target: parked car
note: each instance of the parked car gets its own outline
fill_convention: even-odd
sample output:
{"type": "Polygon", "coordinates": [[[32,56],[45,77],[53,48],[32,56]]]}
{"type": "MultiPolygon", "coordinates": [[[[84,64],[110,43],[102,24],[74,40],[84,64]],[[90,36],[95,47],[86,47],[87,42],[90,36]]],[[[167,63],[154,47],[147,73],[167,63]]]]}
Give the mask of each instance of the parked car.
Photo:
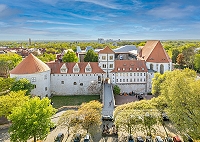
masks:
{"type": "Polygon", "coordinates": [[[186,142],[193,142],[193,139],[187,134],[186,133],[183,137],[183,140],[186,142]]]}
{"type": "Polygon", "coordinates": [[[75,135],[74,142],[80,142],[81,138],[81,134],[78,133],[75,135]]]}
{"type": "Polygon", "coordinates": [[[55,142],[62,142],[62,141],[64,138],[64,134],[63,133],[59,133],[56,137],[54,141],[55,142]]]}
{"type": "Polygon", "coordinates": [[[144,98],[142,95],[138,95],[138,99],[141,100],[145,99],[144,98]]]}
{"type": "Polygon", "coordinates": [[[102,118],[103,121],[113,121],[113,117],[109,115],[103,115],[102,118]]]}
{"type": "Polygon", "coordinates": [[[169,118],[166,113],[162,113],[163,122],[164,121],[169,121],[169,118]]]}
{"type": "Polygon", "coordinates": [[[141,136],[137,136],[139,137],[136,137],[136,142],[144,142],[143,138],[141,136]]]}
{"type": "Polygon", "coordinates": [[[156,136],[155,138],[155,142],[164,142],[162,138],[160,136],[156,136]]]}
{"type": "Polygon", "coordinates": [[[180,138],[178,137],[180,136],[174,136],[173,139],[174,142],[182,142],[180,138]]]}
{"type": "Polygon", "coordinates": [[[166,137],[165,140],[165,142],[173,142],[173,139],[170,137],[166,137]]]}
{"type": "Polygon", "coordinates": [[[134,139],[132,135],[129,135],[128,138],[128,142],[134,142],[134,139]]]}
{"type": "Polygon", "coordinates": [[[91,139],[89,134],[86,134],[85,139],[84,137],[84,142],[90,142],[90,138],[91,139]]]}
{"type": "Polygon", "coordinates": [[[150,136],[146,136],[146,142],[153,142],[153,140],[150,136]]]}

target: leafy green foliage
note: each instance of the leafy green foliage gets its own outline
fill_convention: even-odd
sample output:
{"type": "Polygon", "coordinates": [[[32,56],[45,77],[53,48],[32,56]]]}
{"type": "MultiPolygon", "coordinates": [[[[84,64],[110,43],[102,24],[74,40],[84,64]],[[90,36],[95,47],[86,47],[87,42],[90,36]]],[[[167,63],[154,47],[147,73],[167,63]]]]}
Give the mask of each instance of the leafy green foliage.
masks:
{"type": "Polygon", "coordinates": [[[78,58],[75,53],[74,51],[70,50],[68,50],[66,54],[65,53],[62,59],[63,62],[78,62],[78,58]]]}
{"type": "Polygon", "coordinates": [[[120,89],[118,85],[116,85],[113,87],[113,91],[114,95],[116,95],[120,94],[120,89]]]}
{"type": "Polygon", "coordinates": [[[91,132],[98,127],[99,128],[101,124],[101,118],[102,104],[100,102],[96,101],[91,101],[88,103],[83,103],[78,110],[78,113],[79,123],[82,127],[84,129],[88,132],[87,133],[90,131],[91,132]]]}
{"type": "Polygon", "coordinates": [[[89,50],[88,50],[84,58],[84,61],[87,62],[98,62],[98,54],[93,51],[95,50],[91,49],[89,50]]]}
{"type": "Polygon", "coordinates": [[[200,73],[200,54],[196,54],[195,57],[194,61],[195,67],[200,73]]]}
{"type": "Polygon", "coordinates": [[[171,72],[167,72],[165,76],[165,79],[160,86],[161,88],[161,96],[165,98],[167,106],[166,110],[168,114],[170,119],[176,126],[176,128],[182,132],[186,132],[196,139],[199,139],[200,133],[200,119],[199,121],[200,115],[199,113],[200,89],[199,87],[200,81],[196,79],[196,72],[192,70],[188,69],[183,69],[185,70],[175,70],[171,72]]]}
{"type": "Polygon", "coordinates": [[[10,92],[9,94],[2,96],[0,96],[0,116],[4,116],[7,117],[15,107],[22,106],[25,102],[29,100],[29,97],[24,95],[26,94],[25,93],[27,92],[23,91],[20,91],[16,92],[10,92]]]}
{"type": "Polygon", "coordinates": [[[78,124],[77,117],[77,111],[73,110],[68,110],[64,113],[63,113],[59,119],[58,124],[58,126],[62,127],[66,129],[67,129],[68,135],[70,132],[70,128],[76,126],[78,124]]]}
{"type": "Polygon", "coordinates": [[[152,93],[154,96],[158,96],[159,95],[161,90],[160,86],[163,81],[165,78],[165,74],[155,73],[154,76],[154,78],[152,78],[152,93]]]}
{"type": "Polygon", "coordinates": [[[5,75],[7,77],[9,73],[9,71],[19,64],[21,62],[22,58],[22,57],[17,54],[13,53],[7,53],[5,54],[0,54],[0,73],[5,75]]]}
{"type": "Polygon", "coordinates": [[[12,112],[8,117],[12,122],[12,124],[9,130],[10,134],[11,141],[19,142],[20,141],[26,141],[31,138],[34,138],[34,142],[36,142],[36,140],[41,140],[45,138],[49,132],[50,131],[50,127],[52,124],[51,119],[52,115],[57,111],[50,105],[50,101],[48,98],[44,98],[41,100],[37,97],[33,97],[35,98],[32,98],[21,106],[14,108],[12,112]]]}
{"type": "Polygon", "coordinates": [[[43,55],[37,56],[41,61],[45,62],[54,61],[56,59],[56,55],[51,53],[50,54],[44,53],[43,55]]]}
{"type": "Polygon", "coordinates": [[[9,91],[14,82],[16,81],[15,78],[1,78],[0,76],[0,92],[2,92],[9,91]]]}
{"type": "Polygon", "coordinates": [[[30,95],[31,90],[34,88],[33,84],[31,84],[29,80],[24,78],[20,79],[14,82],[13,85],[12,85],[10,90],[13,91],[26,90],[26,95],[30,95]]]}

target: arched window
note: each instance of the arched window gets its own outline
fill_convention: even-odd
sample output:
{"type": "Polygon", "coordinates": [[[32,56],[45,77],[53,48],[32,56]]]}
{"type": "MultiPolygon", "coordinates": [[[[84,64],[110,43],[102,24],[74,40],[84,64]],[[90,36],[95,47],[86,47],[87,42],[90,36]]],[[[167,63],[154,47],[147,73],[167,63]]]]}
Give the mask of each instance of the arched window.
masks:
{"type": "Polygon", "coordinates": [[[164,67],[162,63],[160,66],[160,73],[163,74],[164,72],[164,67]]]}
{"type": "Polygon", "coordinates": [[[153,64],[150,64],[150,69],[153,70],[153,64]]]}

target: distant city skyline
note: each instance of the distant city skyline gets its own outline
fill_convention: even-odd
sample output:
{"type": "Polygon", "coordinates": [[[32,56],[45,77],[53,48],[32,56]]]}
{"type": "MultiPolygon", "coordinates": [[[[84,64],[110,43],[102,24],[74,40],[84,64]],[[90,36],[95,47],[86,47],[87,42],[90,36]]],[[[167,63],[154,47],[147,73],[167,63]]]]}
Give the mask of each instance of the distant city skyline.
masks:
{"type": "Polygon", "coordinates": [[[28,40],[29,38],[34,41],[37,40],[64,40],[68,41],[73,40],[97,40],[98,38],[118,40],[118,39],[125,40],[150,40],[152,39],[159,40],[200,39],[200,0],[130,0],[73,0],[16,0],[12,1],[6,0],[0,0],[0,40],[28,40]]]}

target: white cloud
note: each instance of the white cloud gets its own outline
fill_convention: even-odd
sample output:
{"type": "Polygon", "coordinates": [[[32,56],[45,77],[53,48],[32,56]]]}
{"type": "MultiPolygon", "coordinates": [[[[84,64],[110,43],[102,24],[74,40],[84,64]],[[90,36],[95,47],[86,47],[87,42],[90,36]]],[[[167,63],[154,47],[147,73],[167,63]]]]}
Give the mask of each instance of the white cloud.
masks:
{"type": "Polygon", "coordinates": [[[83,24],[78,24],[63,22],[50,21],[46,20],[29,20],[26,22],[37,23],[42,23],[53,24],[66,25],[81,25],[83,24]]]}
{"type": "Polygon", "coordinates": [[[74,0],[76,1],[90,3],[101,6],[106,8],[115,9],[121,9],[124,8],[120,5],[113,3],[109,2],[109,0],[74,0]]]}
{"type": "Polygon", "coordinates": [[[184,8],[177,7],[179,6],[177,5],[167,5],[169,6],[157,7],[153,9],[149,10],[147,14],[161,18],[167,19],[176,18],[182,18],[191,14],[195,9],[195,7],[193,6],[188,6],[184,8]]]}

